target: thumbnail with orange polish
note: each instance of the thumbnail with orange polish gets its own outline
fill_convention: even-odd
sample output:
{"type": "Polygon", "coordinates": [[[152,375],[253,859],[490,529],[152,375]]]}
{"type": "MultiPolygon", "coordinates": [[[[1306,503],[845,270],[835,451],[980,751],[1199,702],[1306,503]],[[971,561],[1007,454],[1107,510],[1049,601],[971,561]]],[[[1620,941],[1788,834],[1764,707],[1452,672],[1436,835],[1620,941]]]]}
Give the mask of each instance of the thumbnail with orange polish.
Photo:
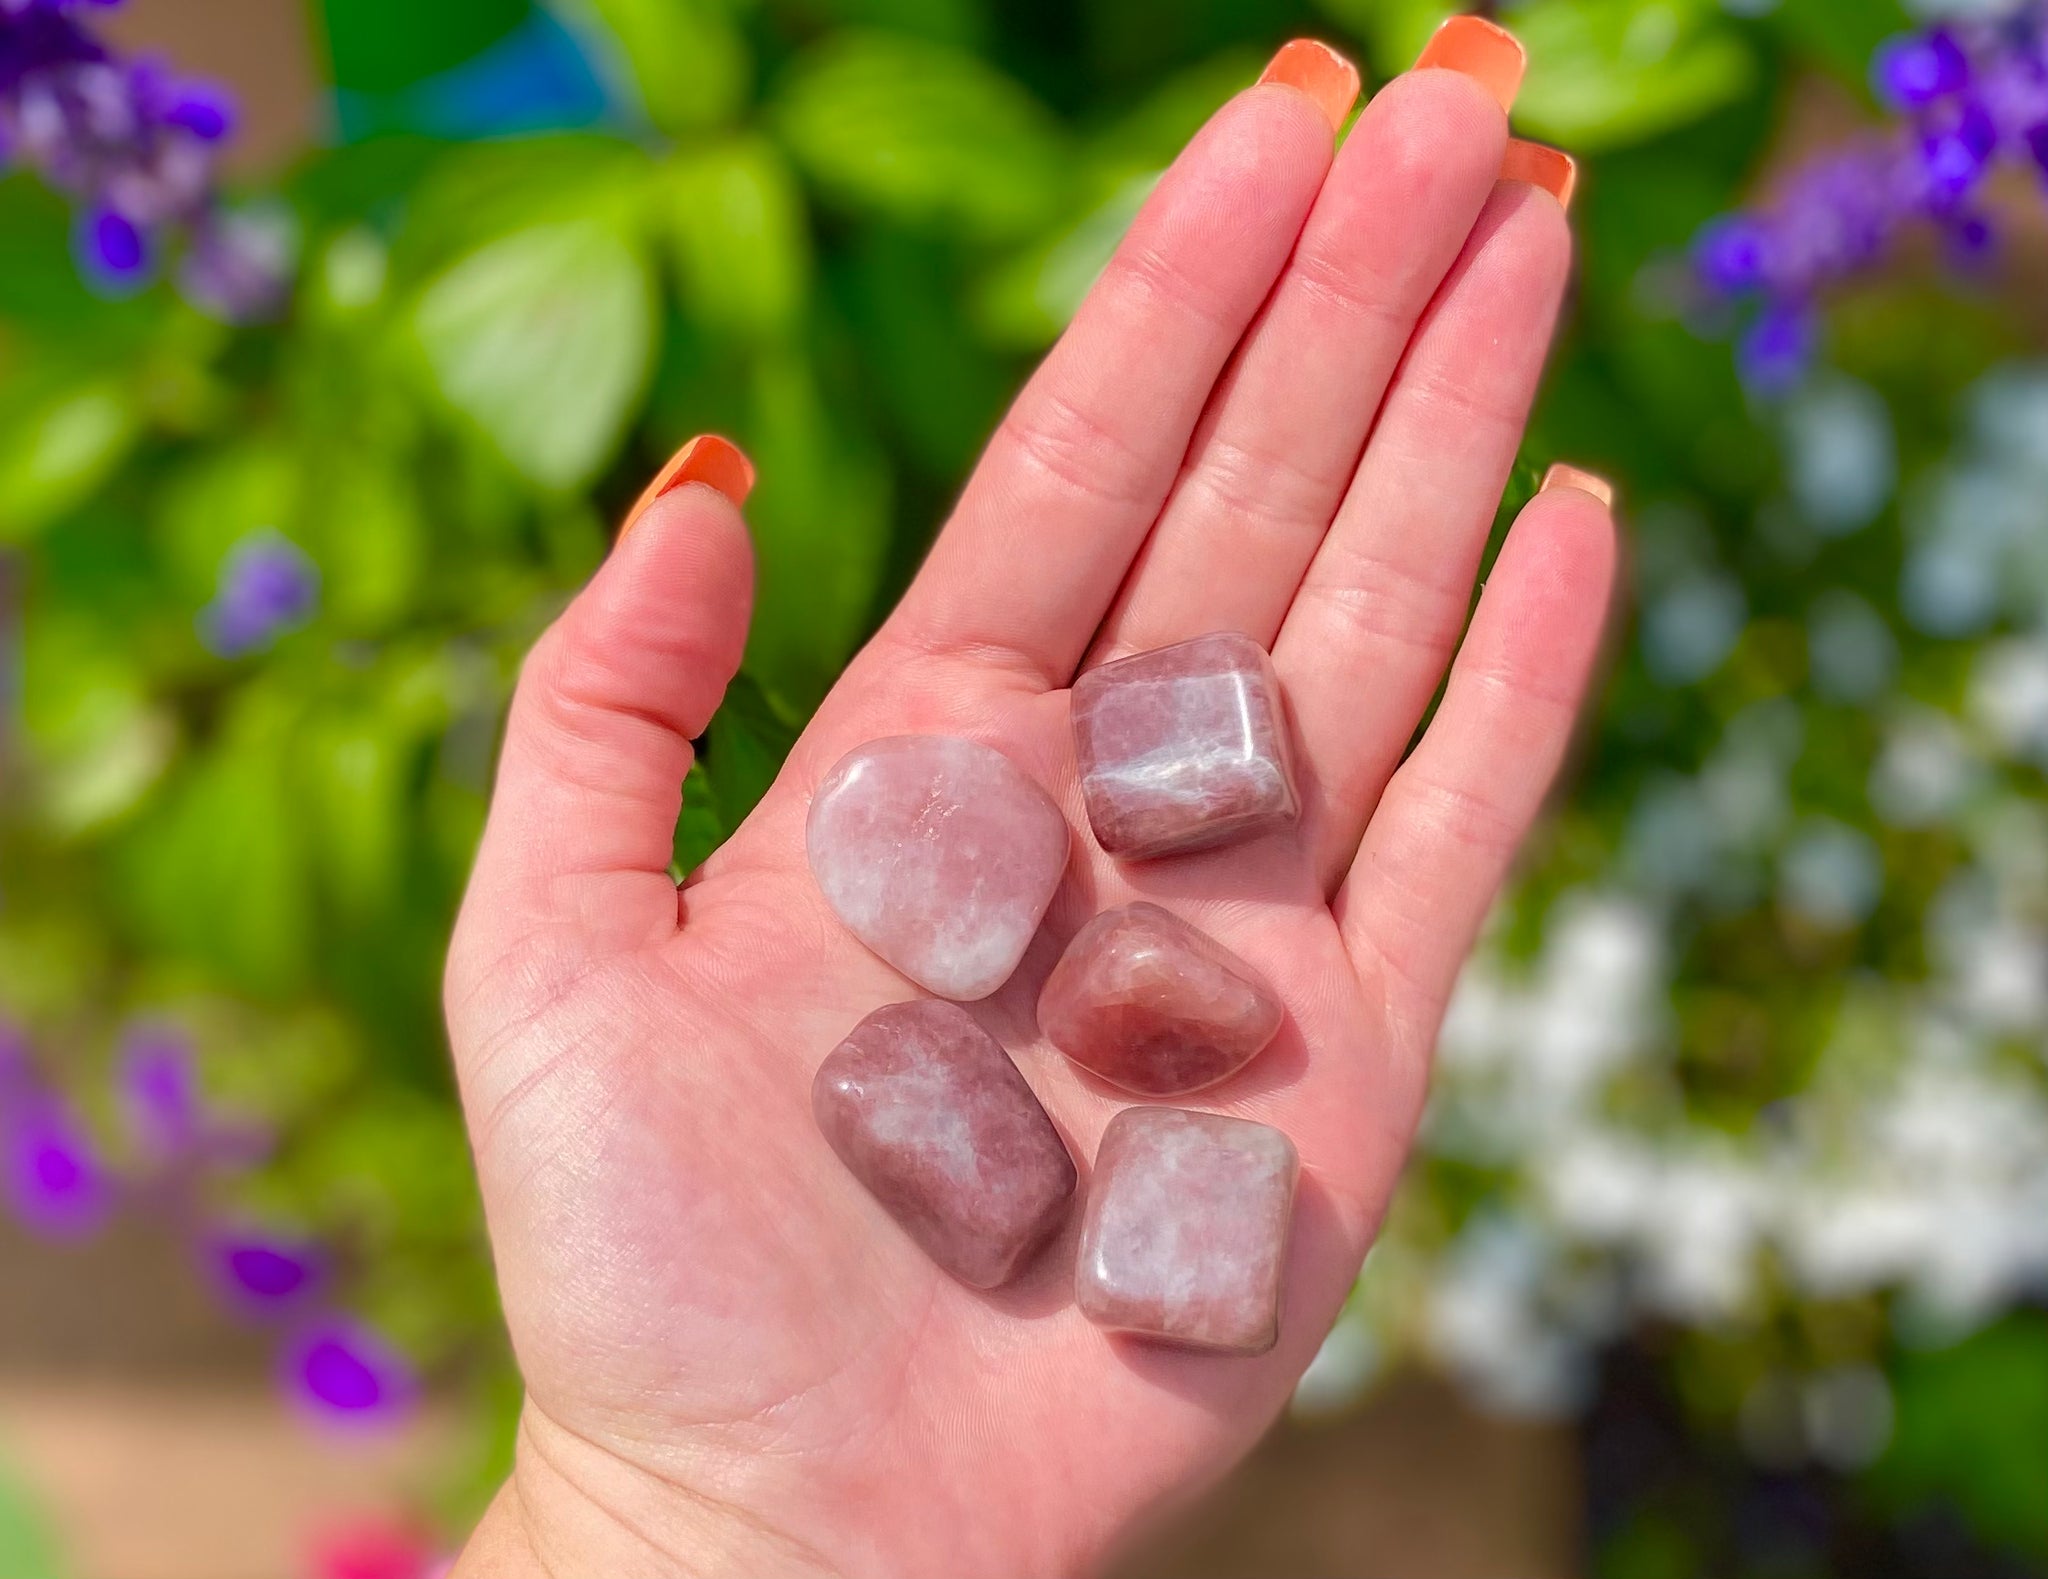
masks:
{"type": "Polygon", "coordinates": [[[1360,92],[1361,80],[1357,68],[1350,60],[1325,44],[1311,39],[1297,39],[1283,46],[1258,79],[1263,84],[1282,84],[1296,89],[1311,98],[1323,112],[1333,131],[1340,131],[1360,92]]]}
{"type": "Polygon", "coordinates": [[[744,504],[755,483],[755,469],[744,453],[730,441],[718,435],[702,435],[683,445],[647,486],[627,516],[621,535],[631,530],[658,499],[677,488],[690,483],[704,483],[727,497],[736,507],[744,504]]]}
{"type": "Polygon", "coordinates": [[[1558,463],[1550,467],[1544,478],[1540,491],[1545,493],[1561,488],[1572,488],[1590,494],[1611,509],[1615,502],[1616,494],[1613,484],[1598,475],[1565,463],[1558,463]]]}
{"type": "Polygon", "coordinates": [[[1504,157],[1500,179],[1534,185],[1550,192],[1565,209],[1570,208],[1578,180],[1577,162],[1560,150],[1519,139],[1511,139],[1504,157]]]}
{"type": "Polygon", "coordinates": [[[1427,45],[1417,63],[1417,69],[1449,69],[1474,78],[1493,95],[1505,111],[1511,111],[1527,68],[1527,52],[1513,33],[1482,17],[1459,16],[1447,19],[1427,45]]]}

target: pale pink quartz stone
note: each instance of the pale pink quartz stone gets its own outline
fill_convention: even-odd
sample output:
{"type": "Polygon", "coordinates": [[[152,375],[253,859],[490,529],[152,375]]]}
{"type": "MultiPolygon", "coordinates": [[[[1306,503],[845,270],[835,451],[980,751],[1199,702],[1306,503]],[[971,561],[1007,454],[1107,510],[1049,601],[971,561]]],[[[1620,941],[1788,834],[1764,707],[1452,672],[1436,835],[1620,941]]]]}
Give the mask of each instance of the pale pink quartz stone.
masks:
{"type": "Polygon", "coordinates": [[[1171,1108],[1137,1107],[1118,1112],[1104,1131],[1093,1170],[1077,1265],[1077,1305],[1090,1320],[1107,1328],[1203,1349],[1242,1355],[1262,1354],[1277,1342],[1281,1289],[1298,1167],[1296,1149],[1282,1132],[1259,1123],[1171,1108]]]}
{"type": "Polygon", "coordinates": [[[1296,822],[1299,805],[1279,684],[1267,654],[1250,636],[1224,631],[1113,662],[1082,675],[1071,690],[1072,719],[1085,804],[1097,841],[1110,854],[1137,859],[1208,848],[1251,838],[1296,822]]]}
{"type": "Polygon", "coordinates": [[[1096,915],[1074,938],[1042,988],[1036,1016],[1042,1033],[1074,1062],[1120,1087],[1147,1096],[1175,1096],[1210,1086],[1232,1075],[1268,1044],[1284,1015],[1279,999],[1251,967],[1213,939],[1157,905],[1141,901],[1096,915]]]}
{"type": "Polygon", "coordinates": [[[973,1001],[995,992],[1017,968],[1061,880],[1072,844],[1066,821],[1052,799],[1004,755],[984,745],[951,736],[888,737],[857,748],[838,763],[817,790],[807,821],[808,858],[817,882],[834,911],[863,943],[919,985],[942,997],[973,1001]]]}
{"type": "Polygon", "coordinates": [[[1078,1177],[1072,1158],[1050,1119],[1004,1049],[953,1003],[928,1000],[886,1006],[869,1015],[823,1063],[812,1084],[813,1110],[820,1129],[841,1160],[910,1237],[943,1269],[972,1287],[991,1288],[1009,1280],[1065,1220],[1078,1177]]]}

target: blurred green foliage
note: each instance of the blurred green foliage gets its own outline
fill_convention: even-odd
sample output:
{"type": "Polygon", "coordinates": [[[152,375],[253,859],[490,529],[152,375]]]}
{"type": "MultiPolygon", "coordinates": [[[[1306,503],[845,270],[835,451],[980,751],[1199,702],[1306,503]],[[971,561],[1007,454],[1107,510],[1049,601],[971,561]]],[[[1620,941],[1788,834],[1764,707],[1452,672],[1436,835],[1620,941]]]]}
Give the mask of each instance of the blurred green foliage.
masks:
{"type": "MultiPolygon", "coordinates": [[[[0,184],[0,559],[24,677],[1,824],[0,999],[89,1088],[125,1016],[173,1014],[200,1035],[213,1094],[276,1122],[289,1141],[248,1201],[344,1243],[364,1309],[428,1361],[503,1398],[490,1277],[445,1066],[437,996],[442,951],[486,803],[499,720],[520,653],[601,557],[622,507],[683,437],[728,430],[758,462],[759,609],[741,683],[710,730],[676,839],[679,868],[696,862],[752,807],[805,715],[901,586],[1028,362],[1053,339],[1179,144],[1293,32],[1331,35],[1382,79],[1404,66],[1449,7],[1417,0],[591,0],[562,8],[616,80],[617,126],[466,144],[393,133],[307,157],[278,188],[299,229],[302,286],[284,324],[231,332],[160,293],[113,304],[78,284],[61,203],[16,176],[0,184]],[[258,529],[283,532],[320,567],[320,616],[267,653],[229,661],[208,652],[196,626],[231,546],[258,529]]],[[[1903,534],[1826,535],[1788,519],[1778,422],[1743,401],[1724,346],[1696,338],[1659,299],[1655,282],[1702,222],[1740,201],[1800,72],[1853,103],[1872,43],[1904,23],[1894,0],[1793,0],[1741,19],[1708,0],[1531,0],[1509,9],[1534,58],[1520,127],[1585,154],[1579,294],[1529,449],[1612,472],[1636,503],[1643,596],[1710,574],[1741,589],[1744,613],[1724,659],[1679,677],[1634,654],[1621,664],[1581,785],[1504,922],[1511,945],[1532,952],[1555,896],[1627,864],[1622,837],[1647,786],[1694,772],[1764,704],[1808,693],[1807,613],[1819,589],[1854,589],[1882,611],[1897,605],[1903,534]]],[[[1879,721],[1850,704],[1812,709],[1794,788],[1801,813],[1869,830],[1888,885],[1867,926],[1816,930],[1757,894],[1688,911],[1674,1001],[1679,1095],[1690,1117],[1738,1136],[1807,1078],[1860,980],[1922,969],[1921,920],[1967,842],[1954,830],[1881,828],[1865,801],[1879,721]]],[[[1874,287],[1838,316],[1834,359],[1885,397],[1907,475],[1946,453],[1963,389],[2024,340],[2007,315],[1906,279],[1874,287]]],[[[2035,1374],[2047,1343],[2034,1325],[1900,1372],[1900,1446],[1873,1485],[1896,1499],[1953,1498],[2015,1546],[2042,1542],[2037,1481],[1954,1477],[1951,1461],[2004,1450],[1965,1436],[2010,1374],[2035,1374]]],[[[385,93],[462,59],[518,23],[519,6],[355,0],[329,7],[332,67],[348,88],[385,93]]],[[[1791,1356],[1869,1356],[1873,1328],[1816,1318],[1808,1338],[1701,1342],[1699,1413],[1726,1424],[1759,1373],[1791,1356]]],[[[1498,1184],[1486,1170],[1441,1157],[1410,1202],[1429,1234],[1482,1212],[1498,1184]]],[[[1603,1572],[1690,1572],[1668,1529],[1625,1531],[1603,1572]]],[[[1961,658],[1916,640],[1907,685],[1928,706],[1959,707],[1961,658]]]]}

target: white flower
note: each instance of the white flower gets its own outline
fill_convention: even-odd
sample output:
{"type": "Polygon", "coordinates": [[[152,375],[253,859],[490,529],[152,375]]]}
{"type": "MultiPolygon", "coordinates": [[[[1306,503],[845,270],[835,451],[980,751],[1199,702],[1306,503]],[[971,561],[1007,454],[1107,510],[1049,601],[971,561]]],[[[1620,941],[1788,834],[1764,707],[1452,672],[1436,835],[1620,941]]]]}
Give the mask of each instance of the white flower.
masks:
{"type": "Polygon", "coordinates": [[[2048,640],[2033,638],[2003,642],[1985,649],[1978,659],[1972,678],[1970,701],[1973,714],[2000,744],[2017,757],[2048,765],[2048,640]]]}

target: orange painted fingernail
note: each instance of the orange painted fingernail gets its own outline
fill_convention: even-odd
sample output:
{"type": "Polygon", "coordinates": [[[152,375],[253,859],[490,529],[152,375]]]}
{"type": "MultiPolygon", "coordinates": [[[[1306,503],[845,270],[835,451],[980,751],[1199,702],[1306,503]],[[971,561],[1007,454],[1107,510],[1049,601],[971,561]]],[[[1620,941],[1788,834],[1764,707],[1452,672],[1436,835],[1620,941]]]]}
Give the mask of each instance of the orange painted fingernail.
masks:
{"type": "Polygon", "coordinates": [[[1280,83],[1304,93],[1318,105],[1335,131],[1340,130],[1358,96],[1362,82],[1357,67],[1343,55],[1317,40],[1295,39],[1282,47],[1258,78],[1261,84],[1280,83]]]}
{"type": "Polygon", "coordinates": [[[1501,180],[1528,183],[1550,192],[1565,209],[1570,209],[1578,180],[1578,166],[1573,158],[1560,150],[1520,139],[1509,139],[1501,172],[1501,180]]]}
{"type": "Polygon", "coordinates": [[[1598,475],[1565,463],[1551,465],[1545,476],[1540,491],[1545,493],[1562,488],[1571,488],[1590,494],[1611,510],[1615,502],[1616,492],[1613,484],[1598,475]]]}
{"type": "Polygon", "coordinates": [[[755,469],[744,453],[732,442],[718,435],[701,435],[682,446],[645,489],[629,513],[619,535],[629,532],[659,498],[688,483],[704,483],[727,497],[736,506],[743,505],[755,484],[755,469]]]}
{"type": "Polygon", "coordinates": [[[1513,33],[1482,17],[1456,15],[1442,25],[1422,52],[1416,69],[1448,69],[1472,77],[1497,99],[1504,111],[1511,111],[1527,68],[1527,52],[1513,33]]]}

